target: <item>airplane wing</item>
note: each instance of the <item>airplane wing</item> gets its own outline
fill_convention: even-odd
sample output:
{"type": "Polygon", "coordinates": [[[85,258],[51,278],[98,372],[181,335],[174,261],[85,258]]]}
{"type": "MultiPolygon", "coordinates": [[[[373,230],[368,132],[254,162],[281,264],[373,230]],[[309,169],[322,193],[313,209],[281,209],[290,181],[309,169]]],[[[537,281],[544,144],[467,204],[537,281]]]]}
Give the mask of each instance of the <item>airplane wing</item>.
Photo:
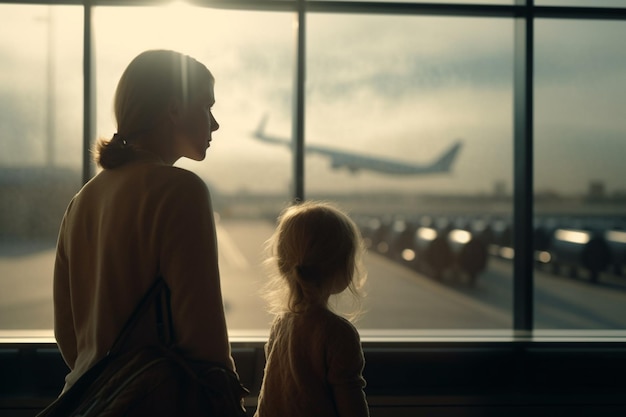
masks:
{"type": "MultiPolygon", "coordinates": [[[[461,141],[457,141],[435,160],[427,164],[418,164],[386,158],[382,158],[350,152],[329,147],[313,145],[305,145],[305,151],[309,154],[316,153],[330,158],[331,166],[334,169],[345,168],[354,173],[360,170],[366,170],[391,175],[416,175],[446,173],[450,171],[455,160],[462,145],[461,141]]],[[[254,137],[263,142],[282,145],[291,147],[291,141],[287,139],[272,136],[265,134],[265,127],[267,123],[267,116],[264,116],[258,126],[254,133],[254,137]]]]}

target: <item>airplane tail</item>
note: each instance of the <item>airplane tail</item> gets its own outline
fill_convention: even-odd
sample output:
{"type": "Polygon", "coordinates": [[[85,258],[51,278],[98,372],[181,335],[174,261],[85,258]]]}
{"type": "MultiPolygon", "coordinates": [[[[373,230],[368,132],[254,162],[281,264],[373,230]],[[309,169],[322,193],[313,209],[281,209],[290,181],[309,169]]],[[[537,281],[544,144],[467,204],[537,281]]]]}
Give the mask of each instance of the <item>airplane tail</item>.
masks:
{"type": "Polygon", "coordinates": [[[265,114],[260,121],[258,126],[254,133],[254,136],[260,139],[264,139],[265,135],[265,127],[267,123],[268,118],[268,114],[265,114]]]}
{"type": "Polygon", "coordinates": [[[435,162],[432,166],[434,172],[445,172],[449,171],[461,147],[461,142],[457,142],[435,162]]]}
{"type": "Polygon", "coordinates": [[[254,137],[263,142],[276,144],[289,145],[290,147],[290,142],[287,140],[269,135],[265,134],[265,128],[267,123],[268,117],[266,113],[260,121],[256,129],[253,133],[254,137]]]}

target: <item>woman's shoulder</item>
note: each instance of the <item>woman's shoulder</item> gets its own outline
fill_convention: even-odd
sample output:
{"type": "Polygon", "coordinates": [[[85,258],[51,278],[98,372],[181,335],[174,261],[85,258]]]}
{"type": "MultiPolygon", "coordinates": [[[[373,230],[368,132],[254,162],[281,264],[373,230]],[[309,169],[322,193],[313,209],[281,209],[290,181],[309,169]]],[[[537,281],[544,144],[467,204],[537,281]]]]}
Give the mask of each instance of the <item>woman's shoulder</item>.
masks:
{"type": "Polygon", "coordinates": [[[142,199],[186,203],[193,203],[199,201],[211,200],[208,187],[204,180],[195,173],[183,168],[164,164],[148,162],[137,162],[129,165],[100,172],[86,187],[95,189],[97,196],[112,192],[118,194],[135,194],[142,199]]]}
{"type": "Polygon", "coordinates": [[[180,184],[186,184],[200,186],[206,186],[205,182],[194,172],[184,168],[162,164],[157,165],[148,165],[147,169],[151,170],[152,174],[157,178],[167,181],[174,181],[180,184]]]}
{"type": "Polygon", "coordinates": [[[174,166],[164,165],[147,165],[142,168],[142,172],[139,176],[145,189],[152,189],[159,192],[163,192],[172,195],[180,195],[189,194],[199,196],[203,196],[209,193],[207,183],[195,173],[186,169],[174,166]]]}
{"type": "Polygon", "coordinates": [[[121,167],[110,169],[104,169],[92,178],[86,185],[96,184],[105,182],[107,183],[120,181],[123,182],[132,182],[136,180],[156,183],[160,182],[165,184],[169,184],[175,187],[182,185],[197,186],[206,187],[206,183],[196,173],[184,168],[160,163],[156,163],[148,161],[139,161],[134,163],[130,163],[121,167]]]}

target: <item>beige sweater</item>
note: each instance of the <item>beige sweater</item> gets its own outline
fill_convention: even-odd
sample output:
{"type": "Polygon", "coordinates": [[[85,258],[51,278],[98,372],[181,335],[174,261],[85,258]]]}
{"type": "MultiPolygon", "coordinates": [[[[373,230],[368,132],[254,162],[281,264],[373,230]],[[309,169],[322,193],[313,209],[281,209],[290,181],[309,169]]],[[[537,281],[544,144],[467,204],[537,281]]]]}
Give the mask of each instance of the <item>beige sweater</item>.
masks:
{"type": "Polygon", "coordinates": [[[368,406],[364,392],[365,382],[362,376],[364,365],[364,359],[358,332],[350,322],[323,308],[319,308],[303,314],[289,313],[279,317],[273,323],[266,349],[266,364],[264,378],[260,394],[256,417],[331,417],[336,416],[364,417],[369,415],[368,406]]]}
{"type": "Polygon", "coordinates": [[[184,353],[193,358],[220,362],[234,370],[228,339],[221,294],[214,221],[209,192],[204,182],[194,173],[151,160],[142,160],[115,169],[102,171],[81,189],[69,204],[59,232],[54,273],[54,330],[59,349],[71,371],[66,377],[66,389],[95,362],[106,354],[130,314],[160,271],[163,275],[171,291],[171,308],[178,345],[184,353]]]}

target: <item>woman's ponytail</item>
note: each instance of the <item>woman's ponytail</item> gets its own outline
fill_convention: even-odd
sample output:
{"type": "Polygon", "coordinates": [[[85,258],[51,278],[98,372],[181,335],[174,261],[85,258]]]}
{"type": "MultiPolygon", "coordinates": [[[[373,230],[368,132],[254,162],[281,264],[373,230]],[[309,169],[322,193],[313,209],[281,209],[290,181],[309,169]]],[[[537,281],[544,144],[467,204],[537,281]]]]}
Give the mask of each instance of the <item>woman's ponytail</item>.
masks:
{"type": "Polygon", "coordinates": [[[97,141],[94,156],[95,162],[101,167],[105,169],[112,169],[123,165],[133,160],[136,155],[136,153],[133,146],[129,144],[127,140],[123,138],[120,134],[116,133],[111,139],[105,139],[101,138],[97,141]]]}

